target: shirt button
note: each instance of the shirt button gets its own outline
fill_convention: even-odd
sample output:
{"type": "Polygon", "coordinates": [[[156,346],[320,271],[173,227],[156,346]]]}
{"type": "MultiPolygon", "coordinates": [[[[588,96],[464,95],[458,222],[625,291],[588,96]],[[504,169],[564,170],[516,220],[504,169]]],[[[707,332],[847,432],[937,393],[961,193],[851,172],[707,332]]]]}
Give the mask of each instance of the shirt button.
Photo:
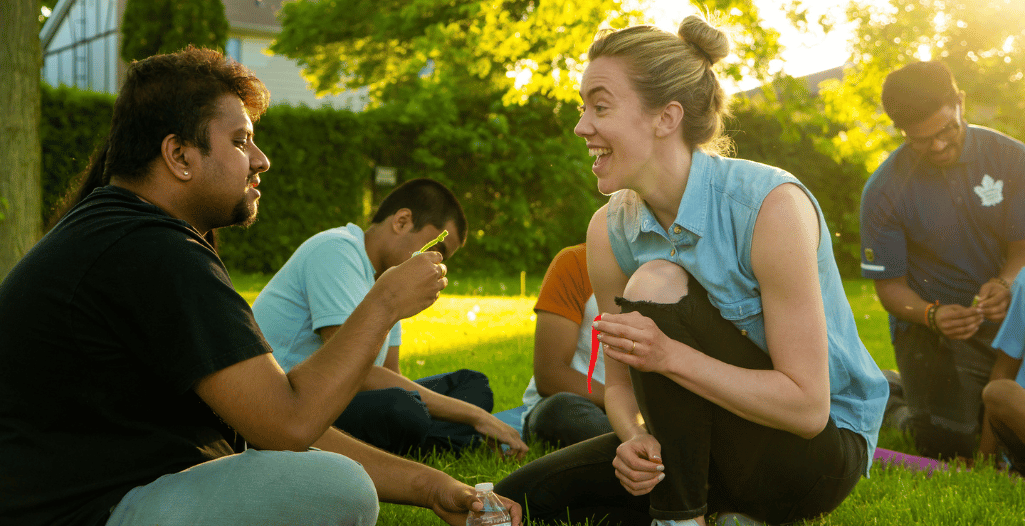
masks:
{"type": "Polygon", "coordinates": [[[743,328],[740,332],[742,336],[747,336],[748,332],[747,330],[743,330],[743,328]]]}
{"type": "Polygon", "coordinates": [[[673,233],[675,234],[679,234],[682,230],[682,228],[678,225],[673,228],[673,233]]]}
{"type": "Polygon", "coordinates": [[[676,252],[675,248],[673,248],[670,252],[670,256],[675,256],[676,252]]]}

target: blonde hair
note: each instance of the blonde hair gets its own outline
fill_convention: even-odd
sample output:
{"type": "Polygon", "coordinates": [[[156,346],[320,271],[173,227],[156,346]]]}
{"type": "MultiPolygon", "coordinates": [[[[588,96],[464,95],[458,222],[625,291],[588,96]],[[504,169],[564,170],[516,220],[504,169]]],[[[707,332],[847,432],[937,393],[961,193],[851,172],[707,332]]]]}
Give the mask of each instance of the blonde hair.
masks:
{"type": "Polygon", "coordinates": [[[605,30],[598,33],[588,52],[588,58],[592,61],[600,57],[621,57],[626,61],[631,83],[646,107],[653,110],[661,109],[672,101],[680,102],[684,110],[682,125],[683,138],[688,145],[711,153],[724,154],[731,150],[731,140],[723,134],[723,117],[728,115],[727,98],[711,66],[729,54],[730,44],[725,33],[709,24],[701,15],[691,15],[684,19],[675,35],[653,26],[642,25],[618,30],[605,30]]]}

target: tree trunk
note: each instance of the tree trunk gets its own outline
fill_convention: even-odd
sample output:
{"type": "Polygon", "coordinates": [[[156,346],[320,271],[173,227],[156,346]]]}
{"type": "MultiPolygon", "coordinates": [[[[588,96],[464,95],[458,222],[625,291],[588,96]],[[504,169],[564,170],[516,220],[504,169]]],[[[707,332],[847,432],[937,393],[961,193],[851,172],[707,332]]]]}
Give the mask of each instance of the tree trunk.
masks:
{"type": "Polygon", "coordinates": [[[42,229],[41,142],[39,133],[41,116],[40,71],[42,62],[39,35],[40,27],[39,22],[40,8],[37,0],[0,0],[0,36],[0,73],[0,145],[0,245],[0,279],[2,279],[39,238],[42,229]]]}

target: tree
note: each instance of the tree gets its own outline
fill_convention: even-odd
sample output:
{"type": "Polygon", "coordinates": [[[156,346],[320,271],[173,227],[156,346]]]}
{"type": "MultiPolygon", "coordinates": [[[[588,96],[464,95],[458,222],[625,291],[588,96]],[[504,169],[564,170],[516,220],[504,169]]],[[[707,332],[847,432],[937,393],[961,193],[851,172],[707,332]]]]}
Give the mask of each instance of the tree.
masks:
{"type": "MultiPolygon", "coordinates": [[[[298,0],[284,4],[279,15],[283,29],[270,50],[297,60],[314,89],[323,93],[364,86],[370,87],[373,111],[380,111],[384,121],[401,123],[405,129],[393,131],[400,138],[382,150],[374,160],[444,181],[460,196],[475,224],[466,248],[476,268],[505,272],[543,268],[559,248],[582,241],[589,216],[600,204],[601,196],[596,193],[585,148],[572,132],[579,79],[588,46],[601,25],[619,27],[644,21],[642,10],[627,8],[621,0],[298,0]]],[[[767,70],[768,60],[779,50],[776,32],[762,28],[749,0],[705,0],[688,8],[725,12],[740,26],[750,28],[738,41],[736,58],[723,69],[731,76],[767,70]]]]}
{"type": "Polygon", "coordinates": [[[41,150],[39,127],[41,113],[40,98],[41,67],[42,63],[39,36],[39,3],[20,0],[0,0],[0,12],[5,13],[0,19],[0,34],[5,35],[0,41],[0,56],[4,57],[0,71],[0,111],[4,117],[0,126],[0,200],[0,280],[4,277],[37,240],[41,233],[41,150]]]}
{"type": "Polygon", "coordinates": [[[887,73],[912,61],[933,59],[942,60],[950,67],[959,85],[967,93],[966,114],[968,121],[990,126],[1020,138],[1025,137],[1025,122],[1020,118],[1025,109],[1025,69],[1025,27],[1020,23],[1025,16],[1025,3],[1014,0],[891,0],[882,4],[859,0],[848,3],[846,17],[858,24],[850,46],[852,67],[848,70],[842,83],[834,83],[823,91],[824,111],[846,129],[833,140],[839,154],[856,162],[863,162],[869,171],[874,170],[899,143],[900,138],[881,109],[881,87],[887,73]]]}
{"type": "MultiPolygon", "coordinates": [[[[521,102],[536,94],[567,102],[577,100],[575,76],[583,69],[582,58],[597,29],[602,26],[620,27],[645,21],[642,9],[625,9],[623,0],[511,0],[493,1],[471,0],[297,0],[281,6],[282,31],[270,50],[297,60],[314,89],[321,93],[337,92],[347,88],[371,86],[377,104],[394,102],[402,84],[418,84],[424,79],[441,84],[454,77],[461,87],[502,93],[506,103],[521,102]]],[[[738,80],[743,76],[764,76],[769,60],[779,54],[778,33],[762,25],[751,0],[695,0],[689,9],[721,13],[734,30],[735,59],[725,65],[723,73],[738,80]]],[[[646,0],[632,2],[642,8],[646,0]]]]}
{"type": "Polygon", "coordinates": [[[229,25],[222,0],[126,0],[122,24],[122,38],[121,58],[127,62],[143,59],[156,54],[175,52],[191,44],[197,47],[205,47],[224,51],[229,25]]]}

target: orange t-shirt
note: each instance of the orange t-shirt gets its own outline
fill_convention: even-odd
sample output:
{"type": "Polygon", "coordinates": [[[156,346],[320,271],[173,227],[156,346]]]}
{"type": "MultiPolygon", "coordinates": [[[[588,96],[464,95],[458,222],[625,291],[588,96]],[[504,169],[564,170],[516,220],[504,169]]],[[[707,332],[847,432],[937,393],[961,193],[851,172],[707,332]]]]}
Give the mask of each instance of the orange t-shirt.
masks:
{"type": "Polygon", "coordinates": [[[554,258],[543,279],[538,299],[533,309],[554,313],[580,324],[584,321],[583,317],[588,299],[592,296],[592,289],[587,271],[585,244],[580,244],[562,249],[554,258]]]}

